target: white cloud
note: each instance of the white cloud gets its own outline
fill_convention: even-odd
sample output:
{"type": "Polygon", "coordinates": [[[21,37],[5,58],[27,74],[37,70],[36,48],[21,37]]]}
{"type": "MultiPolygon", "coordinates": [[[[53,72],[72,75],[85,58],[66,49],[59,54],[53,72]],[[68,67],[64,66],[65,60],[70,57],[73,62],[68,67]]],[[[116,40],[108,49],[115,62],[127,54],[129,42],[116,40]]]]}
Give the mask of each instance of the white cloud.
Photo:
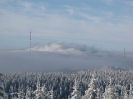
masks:
{"type": "MultiPolygon", "coordinates": [[[[65,42],[61,40],[65,39],[63,38],[69,39],[68,43],[76,43],[85,44],[89,43],[90,45],[97,44],[100,42],[94,43],[97,41],[104,41],[105,45],[102,46],[109,46],[107,41],[116,42],[129,42],[131,43],[133,39],[133,37],[132,30],[133,32],[132,25],[132,18],[126,17],[118,17],[118,20],[117,18],[115,23],[114,23],[110,21],[106,20],[106,18],[92,15],[84,13],[79,13],[78,16],[79,16],[83,19],[74,19],[69,16],[65,15],[58,14],[52,13],[40,13],[42,17],[38,17],[37,13],[35,17],[30,17],[27,15],[19,13],[21,14],[19,14],[12,12],[11,12],[8,10],[4,10],[0,9],[3,14],[0,18],[1,22],[0,27],[0,33],[7,33],[21,35],[25,35],[29,36],[29,34],[28,34],[30,29],[32,30],[33,38],[36,38],[36,36],[40,37],[41,36],[45,38],[43,39],[48,39],[45,37],[49,37],[49,41],[65,42]],[[57,37],[60,41],[54,39],[57,37]],[[76,42],[72,40],[77,40],[76,42]],[[85,42],[81,43],[79,43],[83,41],[85,42]],[[91,43],[90,40],[93,40],[91,43]]],[[[59,50],[57,51],[61,53],[66,53],[66,51],[64,52],[63,51],[65,50],[59,50]]],[[[75,49],[67,49],[67,54],[68,53],[70,53],[69,51],[75,49]]],[[[112,17],[116,18],[115,16],[112,17]]],[[[116,44],[111,44],[114,45],[116,44]]]]}
{"type": "Polygon", "coordinates": [[[128,5],[132,6],[133,8],[133,1],[124,0],[123,2],[128,5]]]}
{"type": "Polygon", "coordinates": [[[96,23],[99,23],[103,21],[103,18],[101,17],[94,16],[89,14],[81,13],[80,12],[80,16],[81,16],[89,21],[92,21],[96,23]]]}
{"type": "Polygon", "coordinates": [[[33,4],[34,3],[28,2],[21,2],[21,5],[25,7],[25,9],[29,10],[30,9],[32,8],[33,4]]]}
{"type": "Polygon", "coordinates": [[[112,0],[103,0],[105,3],[110,4],[114,1],[112,0]]]}
{"type": "Polygon", "coordinates": [[[4,3],[16,1],[14,0],[0,0],[0,3],[4,3]]]}
{"type": "Polygon", "coordinates": [[[74,8],[70,6],[66,5],[65,8],[66,6],[67,10],[70,14],[74,14],[74,8]]]}
{"type": "Polygon", "coordinates": [[[41,6],[39,7],[43,10],[47,9],[43,6],[41,6]]]}
{"type": "Polygon", "coordinates": [[[103,12],[102,10],[101,15],[102,13],[105,17],[105,18],[109,19],[113,18],[114,14],[113,12],[108,12],[110,11],[106,12],[103,12]]]}
{"type": "Polygon", "coordinates": [[[71,14],[75,13],[74,12],[74,10],[70,8],[69,7],[68,12],[71,14]]]}
{"type": "MultiPolygon", "coordinates": [[[[112,52],[104,51],[106,52],[99,51],[98,54],[91,53],[86,56],[82,55],[77,55],[73,54],[69,55],[65,55],[57,53],[46,52],[28,51],[11,51],[1,50],[0,53],[0,60],[1,66],[0,64],[1,71],[22,71],[39,71],[54,70],[69,69],[76,70],[83,69],[100,68],[104,66],[125,67],[127,68],[130,67],[132,68],[133,61],[133,53],[127,53],[126,51],[126,58],[127,59],[123,60],[123,51],[121,52],[112,52]]],[[[55,44],[50,46],[48,50],[51,49],[56,49],[54,50],[62,49],[60,45],[57,45],[55,44]]]]}
{"type": "MultiPolygon", "coordinates": [[[[32,51],[41,51],[52,52],[64,54],[68,54],[69,56],[69,54],[80,55],[84,55],[84,52],[80,50],[73,47],[67,46],[63,46],[65,45],[57,43],[53,43],[48,45],[42,46],[38,46],[32,47],[32,51]]],[[[28,50],[29,50],[29,49],[28,48],[28,50]]]]}

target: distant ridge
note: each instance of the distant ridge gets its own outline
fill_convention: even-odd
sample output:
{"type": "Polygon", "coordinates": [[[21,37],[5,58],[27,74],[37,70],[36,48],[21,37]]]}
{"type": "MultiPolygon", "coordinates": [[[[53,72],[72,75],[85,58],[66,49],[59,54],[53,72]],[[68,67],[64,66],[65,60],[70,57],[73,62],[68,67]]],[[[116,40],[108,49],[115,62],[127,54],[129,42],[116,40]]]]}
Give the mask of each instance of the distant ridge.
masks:
{"type": "Polygon", "coordinates": [[[107,69],[114,70],[121,70],[126,71],[124,70],[129,70],[129,68],[121,67],[109,66],[105,66],[101,69],[109,70],[107,69]]]}

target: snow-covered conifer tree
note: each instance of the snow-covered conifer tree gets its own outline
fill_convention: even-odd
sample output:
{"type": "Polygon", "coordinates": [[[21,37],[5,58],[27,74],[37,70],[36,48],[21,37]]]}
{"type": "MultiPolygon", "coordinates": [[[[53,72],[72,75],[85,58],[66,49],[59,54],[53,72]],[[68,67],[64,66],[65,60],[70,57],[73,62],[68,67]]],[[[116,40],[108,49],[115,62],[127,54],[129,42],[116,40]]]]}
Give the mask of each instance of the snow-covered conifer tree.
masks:
{"type": "Polygon", "coordinates": [[[74,89],[71,95],[71,99],[81,99],[81,93],[79,89],[79,84],[77,80],[75,78],[75,81],[73,89],[74,89]]]}
{"type": "Polygon", "coordinates": [[[40,87],[40,83],[38,79],[36,87],[38,88],[34,91],[35,97],[33,98],[38,99],[53,99],[48,97],[50,97],[48,93],[48,91],[44,83],[44,86],[40,87]]]}
{"type": "Polygon", "coordinates": [[[5,92],[3,83],[1,78],[2,76],[1,72],[0,75],[0,99],[8,99],[7,94],[5,92]]]}
{"type": "Polygon", "coordinates": [[[96,85],[95,84],[96,80],[94,76],[95,75],[92,75],[92,79],[91,80],[89,85],[88,83],[88,90],[85,91],[85,94],[82,99],[96,99],[97,97],[97,92],[96,85]]]}
{"type": "Polygon", "coordinates": [[[104,99],[121,99],[121,98],[118,92],[119,92],[118,87],[116,85],[112,85],[112,79],[110,77],[110,82],[109,86],[106,87],[105,92],[103,95],[104,99]]]}
{"type": "Polygon", "coordinates": [[[48,99],[54,99],[54,94],[53,87],[52,89],[49,93],[48,99]]]}
{"type": "Polygon", "coordinates": [[[32,97],[32,95],[31,88],[28,88],[26,92],[26,99],[31,99],[32,97]]]}

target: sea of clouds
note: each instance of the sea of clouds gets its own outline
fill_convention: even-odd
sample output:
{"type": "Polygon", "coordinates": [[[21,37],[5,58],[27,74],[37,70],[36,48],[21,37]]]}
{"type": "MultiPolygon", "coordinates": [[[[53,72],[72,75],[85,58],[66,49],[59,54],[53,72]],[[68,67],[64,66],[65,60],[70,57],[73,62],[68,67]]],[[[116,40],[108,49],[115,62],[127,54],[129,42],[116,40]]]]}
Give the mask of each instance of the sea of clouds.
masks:
{"type": "Polygon", "coordinates": [[[114,51],[106,51],[100,50],[94,47],[89,47],[85,45],[74,44],[60,43],[51,43],[41,46],[35,46],[30,49],[20,50],[0,50],[0,70],[3,71],[53,71],[68,70],[72,70],[91,69],[99,69],[105,67],[113,67],[128,68],[132,68],[133,66],[133,52],[126,52],[124,60],[124,52],[114,51]]]}

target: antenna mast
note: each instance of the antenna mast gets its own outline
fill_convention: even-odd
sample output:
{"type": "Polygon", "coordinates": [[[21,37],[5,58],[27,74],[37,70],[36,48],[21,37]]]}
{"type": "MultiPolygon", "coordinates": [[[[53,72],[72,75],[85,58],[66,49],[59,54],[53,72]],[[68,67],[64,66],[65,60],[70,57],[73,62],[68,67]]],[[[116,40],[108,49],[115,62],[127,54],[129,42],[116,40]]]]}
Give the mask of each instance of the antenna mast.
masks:
{"type": "Polygon", "coordinates": [[[30,52],[31,50],[31,28],[30,30],[30,52]]]}
{"type": "Polygon", "coordinates": [[[125,47],[124,49],[124,60],[125,58],[125,47]]]}

